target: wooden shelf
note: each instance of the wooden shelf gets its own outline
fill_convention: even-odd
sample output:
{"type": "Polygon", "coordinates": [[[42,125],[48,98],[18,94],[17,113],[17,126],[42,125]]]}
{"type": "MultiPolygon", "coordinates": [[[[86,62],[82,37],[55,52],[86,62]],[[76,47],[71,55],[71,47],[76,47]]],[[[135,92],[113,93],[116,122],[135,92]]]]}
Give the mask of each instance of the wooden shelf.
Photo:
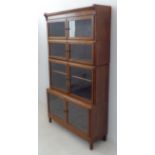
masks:
{"type": "Polygon", "coordinates": [[[54,70],[52,70],[52,72],[57,73],[63,75],[67,76],[66,75],[66,73],[60,71],[54,70]]]}
{"type": "Polygon", "coordinates": [[[82,80],[89,82],[91,82],[93,81],[85,78],[84,78],[72,75],[71,77],[82,80]]]}

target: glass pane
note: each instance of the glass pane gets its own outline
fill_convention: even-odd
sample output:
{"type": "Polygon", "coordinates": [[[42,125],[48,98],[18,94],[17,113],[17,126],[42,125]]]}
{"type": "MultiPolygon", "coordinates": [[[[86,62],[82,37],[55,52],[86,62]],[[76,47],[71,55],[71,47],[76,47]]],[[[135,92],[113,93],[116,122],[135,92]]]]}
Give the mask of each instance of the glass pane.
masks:
{"type": "Polygon", "coordinates": [[[69,114],[68,112],[69,123],[71,124],[80,130],[85,131],[83,132],[88,132],[88,110],[85,109],[81,107],[74,104],[69,103],[68,106],[68,110],[69,114]]]}
{"type": "Polygon", "coordinates": [[[49,108],[50,112],[51,113],[62,119],[64,119],[64,101],[62,99],[51,94],[49,94],[49,102],[50,110],[49,108]]]}
{"type": "Polygon", "coordinates": [[[92,20],[90,19],[82,19],[84,20],[80,19],[82,20],[73,20],[69,21],[69,29],[70,27],[69,36],[72,37],[91,37],[92,35],[92,20]]]}
{"type": "Polygon", "coordinates": [[[51,23],[48,23],[49,36],[61,37],[65,36],[65,22],[55,22],[51,23]]]}
{"type": "Polygon", "coordinates": [[[65,58],[66,57],[65,48],[65,44],[57,43],[53,43],[49,45],[49,52],[50,56],[64,57],[65,58]]]}
{"type": "Polygon", "coordinates": [[[52,66],[50,66],[51,72],[50,70],[51,78],[51,86],[55,87],[59,89],[61,89],[65,91],[67,90],[66,81],[66,66],[64,64],[60,64],[53,63],[49,64],[52,66]]]}
{"type": "Polygon", "coordinates": [[[85,98],[87,99],[91,99],[92,82],[92,72],[89,70],[75,67],[71,67],[71,93],[85,98]]]}
{"type": "Polygon", "coordinates": [[[71,44],[71,59],[79,60],[84,61],[92,61],[92,45],[78,44],[71,44]]]}

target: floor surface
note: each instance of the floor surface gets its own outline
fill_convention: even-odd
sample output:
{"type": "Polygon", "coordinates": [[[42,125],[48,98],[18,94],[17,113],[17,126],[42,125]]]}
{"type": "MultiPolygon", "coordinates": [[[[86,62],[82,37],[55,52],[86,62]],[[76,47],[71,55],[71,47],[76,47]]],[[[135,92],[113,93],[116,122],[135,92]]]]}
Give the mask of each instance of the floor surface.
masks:
{"type": "Polygon", "coordinates": [[[94,144],[94,149],[93,151],[89,150],[89,144],[85,141],[77,136],[71,133],[67,130],[62,127],[56,123],[54,122],[50,123],[48,122],[47,113],[47,108],[46,104],[39,104],[39,113],[38,111],[39,117],[39,132],[38,139],[39,137],[38,143],[39,151],[38,155],[116,155],[117,153],[117,149],[116,145],[111,142],[107,141],[106,142],[102,141],[98,142],[94,144]]]}

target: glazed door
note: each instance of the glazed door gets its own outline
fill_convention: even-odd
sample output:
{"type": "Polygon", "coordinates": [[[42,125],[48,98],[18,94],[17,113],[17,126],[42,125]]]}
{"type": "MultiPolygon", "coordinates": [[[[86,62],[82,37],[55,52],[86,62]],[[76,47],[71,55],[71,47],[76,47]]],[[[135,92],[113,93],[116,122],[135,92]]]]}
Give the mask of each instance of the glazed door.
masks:
{"type": "Polygon", "coordinates": [[[53,58],[62,59],[66,60],[68,56],[66,50],[67,45],[65,43],[55,42],[51,42],[53,43],[49,43],[49,57],[53,58]]]}
{"type": "Polygon", "coordinates": [[[94,22],[93,24],[94,19],[93,16],[86,16],[82,17],[75,17],[68,19],[69,31],[69,36],[68,34],[69,39],[93,39],[94,35],[93,32],[94,22]]]}
{"type": "Polygon", "coordinates": [[[54,95],[56,94],[50,93],[48,91],[48,110],[49,114],[62,120],[68,124],[68,125],[72,126],[78,130],[79,130],[84,133],[88,134],[89,132],[89,110],[76,104],[76,103],[71,102],[68,100],[67,100],[60,96],[54,95]]]}
{"type": "Polygon", "coordinates": [[[75,43],[69,42],[70,43],[63,42],[58,41],[60,42],[51,41],[53,42],[49,42],[49,56],[50,58],[54,58],[64,60],[70,59],[68,60],[75,62],[79,62],[87,64],[93,64],[94,56],[94,44],[89,42],[85,43],[81,42],[82,43],[77,42],[79,43],[73,42],[75,43]]]}
{"type": "Polygon", "coordinates": [[[58,20],[59,19],[56,20],[48,21],[48,37],[52,39],[66,39],[66,28],[65,30],[66,26],[66,20],[64,19],[60,19],[58,20]]]}
{"type": "Polygon", "coordinates": [[[94,44],[90,43],[70,43],[69,46],[70,56],[70,60],[72,61],[85,63],[90,64],[94,63],[93,62],[94,48],[94,44]]]}
{"type": "Polygon", "coordinates": [[[76,128],[81,131],[87,133],[89,132],[89,113],[88,109],[86,109],[75,104],[70,102],[68,102],[68,123],[76,128]]]}
{"type": "Polygon", "coordinates": [[[50,85],[53,89],[54,88],[67,92],[68,92],[68,87],[67,72],[67,65],[63,63],[58,63],[54,61],[55,62],[51,61],[50,62],[50,85]]]}
{"type": "Polygon", "coordinates": [[[65,107],[65,104],[63,99],[54,95],[50,93],[48,93],[48,106],[49,110],[48,108],[49,113],[59,118],[60,119],[65,120],[65,115],[64,111],[65,107]]]}
{"type": "Polygon", "coordinates": [[[93,97],[93,93],[92,89],[93,85],[93,70],[88,69],[75,66],[70,66],[70,89],[71,95],[77,96],[84,99],[91,100],[92,102],[93,97]]]}

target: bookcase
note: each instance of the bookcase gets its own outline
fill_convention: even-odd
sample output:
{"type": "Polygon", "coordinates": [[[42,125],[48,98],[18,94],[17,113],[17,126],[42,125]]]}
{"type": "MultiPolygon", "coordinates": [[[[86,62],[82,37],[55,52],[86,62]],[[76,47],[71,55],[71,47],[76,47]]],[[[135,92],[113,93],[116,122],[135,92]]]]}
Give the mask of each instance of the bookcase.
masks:
{"type": "Polygon", "coordinates": [[[94,142],[101,140],[105,141],[107,136],[108,114],[108,96],[109,74],[110,50],[110,33],[111,11],[111,7],[102,5],[95,5],[87,7],[52,13],[44,13],[47,24],[48,57],[49,69],[49,88],[47,89],[48,107],[48,114],[49,122],[55,121],[59,124],[75,134],[88,141],[90,145],[90,149],[93,149],[94,142]]]}

